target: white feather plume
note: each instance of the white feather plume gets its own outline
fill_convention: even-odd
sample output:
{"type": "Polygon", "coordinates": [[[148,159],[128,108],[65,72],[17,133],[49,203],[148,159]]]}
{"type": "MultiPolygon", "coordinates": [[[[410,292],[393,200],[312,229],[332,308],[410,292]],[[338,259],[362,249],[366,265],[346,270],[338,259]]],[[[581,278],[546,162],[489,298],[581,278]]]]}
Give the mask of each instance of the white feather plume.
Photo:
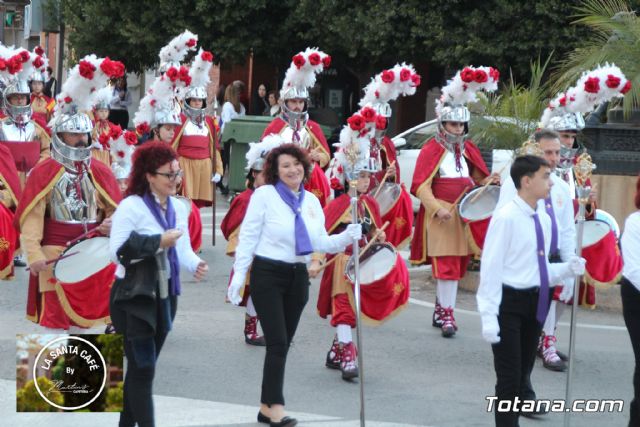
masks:
{"type": "Polygon", "coordinates": [[[278,134],[270,134],[262,138],[261,142],[253,142],[249,143],[249,149],[246,154],[247,165],[245,169],[249,170],[261,158],[266,158],[269,152],[275,148],[285,143],[284,139],[278,134]]]}
{"type": "Polygon", "coordinates": [[[316,75],[323,71],[325,67],[325,61],[330,62],[330,56],[321,51],[317,48],[307,48],[305,51],[301,52],[294,56],[295,59],[299,54],[304,59],[304,63],[299,69],[293,60],[285,75],[282,87],[281,94],[284,94],[290,87],[305,88],[310,88],[314,86],[316,82],[316,75]],[[313,65],[309,58],[313,55],[318,55],[320,59],[317,64],[313,65]]]}
{"type": "Polygon", "coordinates": [[[194,59],[190,67],[189,71],[189,75],[192,80],[190,86],[193,87],[204,87],[206,88],[210,81],[209,73],[211,68],[213,64],[212,61],[205,60],[203,54],[209,53],[200,48],[199,52],[194,59]]]}
{"type": "Polygon", "coordinates": [[[627,91],[630,87],[627,88],[628,80],[618,66],[607,64],[603,66],[599,65],[593,70],[583,73],[574,86],[570,88],[565,92],[560,93],[550,101],[541,118],[540,123],[540,127],[547,127],[553,117],[560,116],[570,113],[586,114],[592,111],[601,103],[610,101],[615,98],[624,97],[623,91],[627,91]]]}
{"type": "Polygon", "coordinates": [[[414,67],[410,64],[403,63],[396,65],[390,69],[377,74],[365,88],[363,97],[358,104],[362,107],[379,103],[386,103],[396,100],[400,95],[407,96],[415,94],[420,78],[416,73],[414,67]],[[393,78],[388,84],[383,80],[383,72],[387,76],[393,76],[393,78]]]}
{"type": "Polygon", "coordinates": [[[492,92],[497,90],[498,79],[499,73],[492,67],[483,66],[477,67],[470,66],[458,71],[442,90],[442,95],[436,102],[436,115],[439,116],[442,109],[446,104],[457,105],[465,105],[469,103],[477,101],[477,92],[483,90],[486,92],[492,92]],[[471,72],[478,75],[478,80],[474,77],[470,81],[466,74],[471,72]],[[482,78],[480,77],[485,75],[486,81],[482,78]],[[465,81],[462,76],[465,72],[465,81]]]}
{"type": "Polygon", "coordinates": [[[139,107],[134,116],[133,122],[136,127],[145,123],[150,126],[153,120],[156,110],[171,110],[175,108],[175,99],[177,90],[185,87],[184,81],[178,78],[173,82],[169,79],[166,73],[155,78],[150,88],[140,102],[139,107]]]}
{"type": "Polygon", "coordinates": [[[198,39],[198,36],[187,30],[173,39],[164,47],[159,52],[160,63],[174,62],[179,63],[183,61],[189,51],[195,51],[198,39]],[[195,40],[194,44],[191,40],[195,40]],[[192,47],[188,45],[192,43],[192,47]]]}

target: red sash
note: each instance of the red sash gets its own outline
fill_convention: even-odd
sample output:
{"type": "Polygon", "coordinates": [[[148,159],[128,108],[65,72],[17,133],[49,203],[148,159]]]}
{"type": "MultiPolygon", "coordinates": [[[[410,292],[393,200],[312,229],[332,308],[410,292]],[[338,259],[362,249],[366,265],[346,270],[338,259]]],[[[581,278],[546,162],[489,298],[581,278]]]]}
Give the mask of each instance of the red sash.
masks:
{"type": "MultiPolygon", "coordinates": [[[[68,242],[76,238],[84,233],[84,228],[82,224],[68,223],[61,222],[50,218],[45,218],[44,227],[44,232],[42,242],[42,246],[66,246],[68,242]]],[[[98,225],[98,223],[87,224],[87,229],[90,230],[95,229],[98,225]]]]}
{"type": "Polygon", "coordinates": [[[180,140],[177,151],[180,156],[191,159],[208,159],[211,157],[210,148],[210,139],[208,135],[183,135],[180,140]]]}
{"type": "Polygon", "coordinates": [[[465,177],[455,178],[443,178],[435,177],[432,182],[432,191],[436,199],[444,200],[449,203],[455,203],[461,194],[474,186],[473,179],[465,177]]]}

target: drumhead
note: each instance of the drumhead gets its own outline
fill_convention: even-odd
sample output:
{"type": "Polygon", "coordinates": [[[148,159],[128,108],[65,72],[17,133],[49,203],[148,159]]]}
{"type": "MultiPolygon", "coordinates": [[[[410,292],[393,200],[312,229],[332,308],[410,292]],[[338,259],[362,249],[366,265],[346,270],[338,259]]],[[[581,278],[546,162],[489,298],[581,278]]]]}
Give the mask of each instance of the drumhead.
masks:
{"type": "Polygon", "coordinates": [[[376,187],[372,190],[370,194],[375,195],[381,185],[383,187],[379,192],[375,198],[379,205],[380,209],[381,216],[385,216],[389,212],[396,202],[400,197],[401,193],[401,188],[400,184],[389,182],[385,182],[376,187]]]}
{"type": "Polygon", "coordinates": [[[584,221],[584,226],[582,244],[583,248],[588,247],[598,242],[606,236],[611,230],[611,228],[607,222],[597,220],[584,221]]]}
{"type": "Polygon", "coordinates": [[[601,209],[596,209],[595,215],[595,219],[606,222],[611,228],[616,236],[616,238],[620,238],[620,229],[615,217],[609,213],[601,209]]]}
{"type": "Polygon", "coordinates": [[[83,240],[67,248],[62,255],[78,252],[78,253],[69,257],[57,261],[54,266],[53,273],[55,278],[62,283],[75,283],[84,280],[108,266],[112,262],[109,255],[109,237],[95,237],[89,239],[83,240]]]}
{"type": "MultiPolygon", "coordinates": [[[[359,267],[360,277],[360,285],[367,285],[375,282],[387,276],[396,265],[397,254],[393,246],[387,243],[376,243],[371,246],[365,254],[361,255],[359,267]]],[[[353,283],[355,280],[354,257],[352,255],[346,266],[346,275],[353,283]]]]}
{"type": "Polygon", "coordinates": [[[467,221],[476,221],[485,219],[491,217],[498,203],[500,192],[500,187],[496,185],[489,185],[484,191],[482,187],[477,187],[469,192],[462,200],[459,206],[459,213],[462,218],[467,221]],[[483,192],[476,199],[476,194],[481,191],[483,192]]]}

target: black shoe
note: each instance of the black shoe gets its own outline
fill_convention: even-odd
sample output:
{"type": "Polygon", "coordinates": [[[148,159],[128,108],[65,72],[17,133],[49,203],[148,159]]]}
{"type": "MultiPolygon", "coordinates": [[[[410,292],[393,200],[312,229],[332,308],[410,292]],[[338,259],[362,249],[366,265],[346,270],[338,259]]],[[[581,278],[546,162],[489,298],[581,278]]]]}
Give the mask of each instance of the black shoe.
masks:
{"type": "Polygon", "coordinates": [[[270,424],[271,422],[270,418],[266,416],[259,411],[257,417],[257,421],[260,423],[270,424]]]}
{"type": "Polygon", "coordinates": [[[292,427],[296,426],[298,422],[295,418],[291,418],[288,416],[284,416],[279,422],[275,422],[271,421],[270,423],[270,427],[292,427]]]}
{"type": "Polygon", "coordinates": [[[564,353],[558,350],[556,350],[556,353],[561,360],[565,362],[567,362],[569,360],[568,356],[564,353]]]}
{"type": "Polygon", "coordinates": [[[105,329],[105,334],[116,334],[116,330],[113,324],[108,324],[105,329]]]}
{"type": "Polygon", "coordinates": [[[16,267],[26,267],[27,263],[20,258],[19,257],[15,257],[13,263],[15,268],[16,267]]]}

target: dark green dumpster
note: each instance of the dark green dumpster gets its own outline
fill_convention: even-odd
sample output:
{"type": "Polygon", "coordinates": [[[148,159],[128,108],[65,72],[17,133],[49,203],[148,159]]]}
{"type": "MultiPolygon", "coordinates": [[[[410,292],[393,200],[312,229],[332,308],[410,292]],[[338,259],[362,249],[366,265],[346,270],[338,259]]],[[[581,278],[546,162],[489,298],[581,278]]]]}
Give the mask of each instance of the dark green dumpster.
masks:
{"type": "MultiPolygon", "coordinates": [[[[229,172],[229,179],[228,186],[231,191],[237,192],[241,192],[245,190],[246,173],[246,160],[245,156],[249,147],[249,142],[258,142],[267,126],[275,118],[267,116],[244,116],[235,119],[225,124],[224,131],[221,138],[221,144],[230,143],[229,172]]],[[[326,138],[330,135],[331,129],[325,126],[321,126],[326,138]]]]}

